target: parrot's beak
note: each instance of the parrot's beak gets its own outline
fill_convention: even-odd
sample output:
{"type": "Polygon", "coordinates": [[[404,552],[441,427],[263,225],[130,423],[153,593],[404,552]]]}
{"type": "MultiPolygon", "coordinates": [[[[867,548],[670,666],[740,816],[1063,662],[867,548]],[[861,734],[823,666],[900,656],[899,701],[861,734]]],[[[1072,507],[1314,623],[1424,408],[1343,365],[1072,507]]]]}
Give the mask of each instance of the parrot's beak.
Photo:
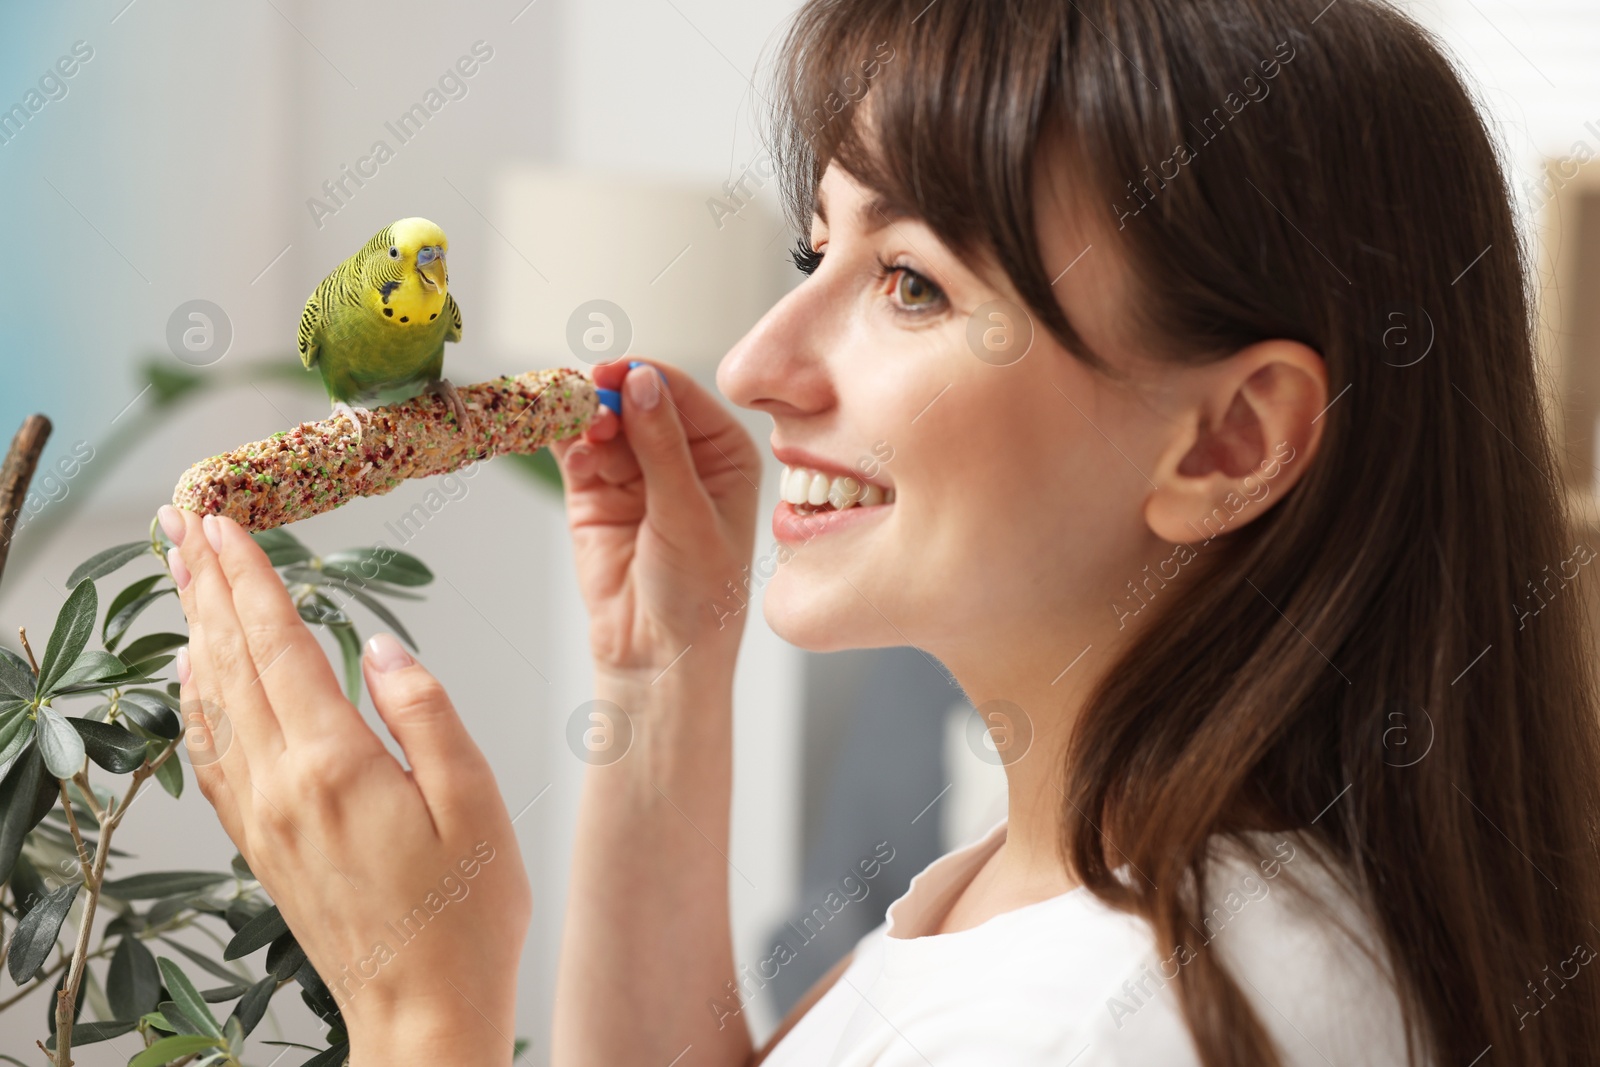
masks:
{"type": "Polygon", "coordinates": [[[444,252],[436,246],[429,246],[420,250],[418,256],[417,271],[425,290],[444,291],[447,280],[447,270],[444,252]]]}

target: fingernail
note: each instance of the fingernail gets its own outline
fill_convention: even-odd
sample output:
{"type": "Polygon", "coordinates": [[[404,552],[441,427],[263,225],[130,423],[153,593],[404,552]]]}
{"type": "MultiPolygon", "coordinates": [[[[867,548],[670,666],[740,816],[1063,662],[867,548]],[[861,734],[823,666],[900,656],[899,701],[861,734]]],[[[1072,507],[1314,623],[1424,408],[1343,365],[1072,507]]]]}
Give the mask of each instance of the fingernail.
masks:
{"type": "MultiPolygon", "coordinates": [[[[670,388],[667,383],[663,372],[658,368],[652,367],[656,374],[659,380],[660,388],[665,392],[670,394],[670,388]]],[[[628,367],[630,371],[634,368],[652,366],[646,362],[641,360],[633,360],[628,363],[628,367]]]]}
{"type": "Polygon", "coordinates": [[[595,450],[583,444],[573,445],[566,455],[566,465],[569,471],[576,475],[587,474],[592,468],[595,458],[595,450]]]}
{"type": "Polygon", "coordinates": [[[220,522],[216,516],[207,514],[202,520],[202,526],[206,537],[214,551],[220,552],[220,522]]]}
{"type": "Polygon", "coordinates": [[[190,581],[191,576],[180,552],[176,548],[167,552],[166,558],[170,573],[176,586],[180,591],[186,588],[190,581]]]}
{"type": "Polygon", "coordinates": [[[188,684],[191,676],[191,666],[188,645],[183,645],[178,648],[175,654],[174,668],[180,686],[188,684]]]}
{"type": "Polygon", "coordinates": [[[186,527],[183,517],[173,505],[162,505],[158,510],[157,516],[159,524],[169,540],[176,546],[181,544],[186,531],[186,527]]]}
{"type": "Polygon", "coordinates": [[[379,671],[386,672],[409,666],[415,662],[395,637],[388,633],[380,632],[371,637],[367,644],[369,657],[374,665],[379,671]]]}
{"type": "Polygon", "coordinates": [[[642,410],[652,410],[659,404],[661,387],[659,374],[652,370],[650,373],[636,373],[630,372],[625,382],[625,387],[630,401],[642,410]]]}

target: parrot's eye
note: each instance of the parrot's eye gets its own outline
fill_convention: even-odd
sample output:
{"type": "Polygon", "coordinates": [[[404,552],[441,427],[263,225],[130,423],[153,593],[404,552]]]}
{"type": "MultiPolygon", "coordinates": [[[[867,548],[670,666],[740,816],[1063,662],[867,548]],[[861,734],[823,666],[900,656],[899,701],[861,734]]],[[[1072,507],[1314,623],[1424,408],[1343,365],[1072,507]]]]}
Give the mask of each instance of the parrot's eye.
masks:
{"type": "Polygon", "coordinates": [[[389,255],[393,258],[397,259],[401,257],[397,247],[392,246],[389,250],[389,255]]]}

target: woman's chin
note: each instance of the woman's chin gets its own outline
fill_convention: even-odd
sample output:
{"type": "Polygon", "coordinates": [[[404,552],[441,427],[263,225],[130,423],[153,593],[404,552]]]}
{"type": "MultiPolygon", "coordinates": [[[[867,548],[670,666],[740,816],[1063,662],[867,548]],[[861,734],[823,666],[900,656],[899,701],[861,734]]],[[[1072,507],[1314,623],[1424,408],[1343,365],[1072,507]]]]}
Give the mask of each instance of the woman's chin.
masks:
{"type": "Polygon", "coordinates": [[[786,642],[811,652],[829,652],[872,647],[887,647],[904,644],[905,640],[884,624],[883,619],[869,608],[847,582],[837,578],[831,582],[817,575],[793,573],[785,567],[773,579],[764,592],[762,603],[763,615],[771,630],[786,642]]]}

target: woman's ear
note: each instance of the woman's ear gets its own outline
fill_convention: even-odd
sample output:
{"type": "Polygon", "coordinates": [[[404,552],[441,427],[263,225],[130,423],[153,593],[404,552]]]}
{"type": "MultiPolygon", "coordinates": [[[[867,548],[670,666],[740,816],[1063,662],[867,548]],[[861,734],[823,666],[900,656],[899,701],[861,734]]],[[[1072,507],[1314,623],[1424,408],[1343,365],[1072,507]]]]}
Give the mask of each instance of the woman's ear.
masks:
{"type": "Polygon", "coordinates": [[[1186,371],[1185,402],[1178,421],[1179,430],[1163,453],[1151,478],[1154,488],[1145,504],[1145,519],[1152,533],[1170,543],[1197,543],[1235,530],[1265,513],[1306,472],[1320,442],[1323,413],[1328,405],[1326,368],[1320,355],[1305,345],[1287,340],[1271,340],[1254,344],[1222,360],[1186,371]]]}

